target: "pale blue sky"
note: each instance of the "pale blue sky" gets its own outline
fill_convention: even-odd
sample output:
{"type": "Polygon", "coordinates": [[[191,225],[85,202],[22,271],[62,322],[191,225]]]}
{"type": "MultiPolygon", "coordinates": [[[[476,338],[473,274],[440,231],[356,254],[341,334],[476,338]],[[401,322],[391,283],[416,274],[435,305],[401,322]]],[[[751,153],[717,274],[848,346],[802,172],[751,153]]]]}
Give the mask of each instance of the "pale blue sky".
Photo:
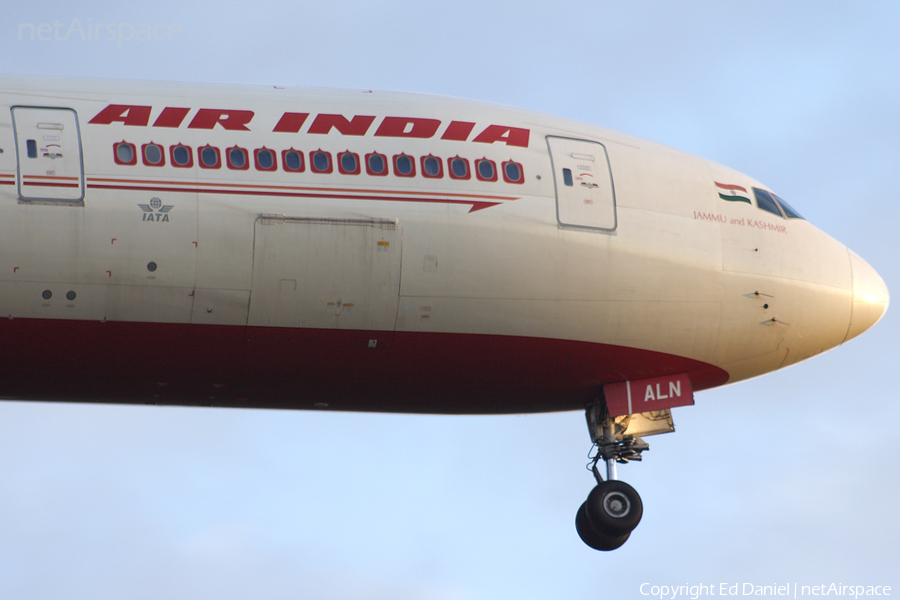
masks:
{"type": "MultiPolygon", "coordinates": [[[[897,431],[900,318],[895,307],[874,330],[823,356],[763,378],[698,394],[696,406],[674,410],[677,433],[653,438],[644,463],[620,467],[620,476],[640,490],[646,510],[643,521],[622,550],[600,554],[585,547],[574,532],[574,514],[593,484],[584,466],[589,445],[582,413],[502,417],[442,417],[0,403],[0,598],[181,599],[307,598],[332,599],[546,599],[641,598],[640,585],[755,583],[890,585],[900,595],[897,431]]],[[[892,2],[611,2],[459,2],[193,3],[163,1],[132,8],[111,1],[7,5],[0,28],[0,73],[394,89],[460,96],[548,112],[637,134],[726,164],[765,182],[814,223],[861,254],[897,293],[898,166],[900,162],[899,4],[892,2]],[[18,40],[20,25],[60,22],[61,33],[79,23],[174,25],[179,39],[139,42],[55,40],[18,40]]]]}

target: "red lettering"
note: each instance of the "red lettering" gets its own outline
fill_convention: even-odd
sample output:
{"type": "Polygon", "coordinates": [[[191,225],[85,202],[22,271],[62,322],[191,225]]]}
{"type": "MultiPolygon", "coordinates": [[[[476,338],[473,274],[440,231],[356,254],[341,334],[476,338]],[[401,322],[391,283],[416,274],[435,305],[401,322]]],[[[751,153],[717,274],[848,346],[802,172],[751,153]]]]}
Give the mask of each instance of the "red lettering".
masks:
{"type": "Polygon", "coordinates": [[[162,112],[153,124],[154,127],[160,127],[175,128],[179,127],[191,109],[187,108],[165,107],[162,112]]]}
{"type": "Polygon", "coordinates": [[[508,145],[513,146],[528,147],[530,130],[521,128],[510,127],[495,125],[490,125],[473,140],[474,142],[489,143],[494,143],[500,141],[504,142],[508,145]]]}
{"type": "Polygon", "coordinates": [[[699,211],[694,211],[694,219],[697,220],[697,219],[711,221],[715,221],[723,223],[727,223],[727,216],[703,212],[699,211]]]}
{"type": "Polygon", "coordinates": [[[349,121],[341,115],[327,114],[318,114],[309,129],[307,133],[316,134],[328,134],[332,128],[336,129],[343,135],[349,135],[360,136],[365,135],[375,118],[374,116],[355,116],[349,121]]]}
{"type": "Polygon", "coordinates": [[[227,130],[242,130],[249,131],[247,125],[254,115],[253,111],[242,110],[200,109],[187,128],[194,129],[213,129],[217,123],[227,130]]]}
{"type": "Polygon", "coordinates": [[[433,137],[440,125],[440,121],[436,119],[396,117],[385,117],[376,132],[375,136],[399,137],[414,138],[428,138],[433,137]]]}
{"type": "Polygon", "coordinates": [[[122,105],[110,104],[88,122],[92,124],[104,124],[108,125],[114,122],[120,122],[128,126],[148,126],[152,106],[147,106],[122,105]]]}
{"type": "Polygon", "coordinates": [[[451,121],[447,129],[441,137],[442,140],[466,141],[475,126],[475,123],[455,121],[451,121]]]}
{"type": "Polygon", "coordinates": [[[273,130],[275,132],[299,133],[299,132],[309,115],[309,113],[299,113],[285,112],[280,119],[273,130]]]}

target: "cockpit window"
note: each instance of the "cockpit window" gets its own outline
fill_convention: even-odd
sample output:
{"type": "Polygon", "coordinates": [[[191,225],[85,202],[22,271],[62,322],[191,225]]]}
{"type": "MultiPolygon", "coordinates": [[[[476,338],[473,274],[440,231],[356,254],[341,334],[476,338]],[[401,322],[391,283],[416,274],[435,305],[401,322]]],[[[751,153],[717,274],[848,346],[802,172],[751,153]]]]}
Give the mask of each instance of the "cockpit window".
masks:
{"type": "Polygon", "coordinates": [[[779,196],[772,194],[774,198],[780,205],[787,218],[804,219],[801,215],[779,196]]]}
{"type": "Polygon", "coordinates": [[[767,191],[755,188],[754,191],[758,208],[780,217],[784,217],[776,202],[767,191]]]}
{"type": "Polygon", "coordinates": [[[784,217],[779,207],[778,209],[778,204],[767,191],[753,188],[753,193],[756,194],[756,206],[763,210],[779,217],[784,217]]]}
{"type": "Polygon", "coordinates": [[[803,219],[803,217],[786,202],[775,194],[757,188],[753,188],[758,208],[759,208],[780,217],[784,217],[794,219],[803,219]]]}

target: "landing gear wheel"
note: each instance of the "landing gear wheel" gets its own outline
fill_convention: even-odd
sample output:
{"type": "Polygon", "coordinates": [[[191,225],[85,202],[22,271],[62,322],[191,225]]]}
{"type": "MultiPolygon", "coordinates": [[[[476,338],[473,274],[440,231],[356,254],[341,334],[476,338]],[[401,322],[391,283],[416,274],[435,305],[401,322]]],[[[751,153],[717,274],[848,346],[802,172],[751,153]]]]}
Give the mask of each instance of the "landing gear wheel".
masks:
{"type": "Polygon", "coordinates": [[[621,536],[610,536],[600,532],[595,529],[588,518],[586,508],[587,502],[582,504],[577,513],[575,522],[577,533],[585,544],[594,549],[602,551],[609,551],[617,549],[625,543],[630,535],[630,531],[621,536]]]}
{"type": "Polygon", "coordinates": [[[588,467],[593,474],[597,484],[576,514],[576,530],[583,541],[592,548],[604,551],[614,550],[624,543],[641,520],[643,509],[641,498],[630,485],[618,480],[616,473],[616,465],[641,460],[641,453],[650,448],[641,438],[626,434],[628,426],[627,422],[620,423],[611,416],[602,395],[586,408],[586,418],[593,446],[588,456],[591,460],[588,467]],[[602,460],[606,465],[606,479],[604,480],[597,466],[602,460]]]}
{"type": "Polygon", "coordinates": [[[642,502],[636,490],[626,483],[618,480],[608,480],[599,483],[590,493],[585,504],[586,515],[595,530],[611,536],[619,536],[631,532],[639,523],[642,517],[642,502]]]}

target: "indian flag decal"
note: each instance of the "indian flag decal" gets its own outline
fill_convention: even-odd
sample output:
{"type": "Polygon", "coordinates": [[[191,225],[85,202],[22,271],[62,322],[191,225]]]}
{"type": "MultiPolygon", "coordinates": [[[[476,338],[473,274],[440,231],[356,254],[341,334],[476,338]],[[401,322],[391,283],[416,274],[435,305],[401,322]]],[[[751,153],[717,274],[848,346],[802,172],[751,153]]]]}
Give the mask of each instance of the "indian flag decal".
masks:
{"type": "Polygon", "coordinates": [[[714,182],[718,190],[718,194],[721,199],[732,202],[744,202],[751,204],[749,197],[745,194],[748,194],[747,189],[741,186],[732,184],[725,184],[717,182],[714,182]]]}

